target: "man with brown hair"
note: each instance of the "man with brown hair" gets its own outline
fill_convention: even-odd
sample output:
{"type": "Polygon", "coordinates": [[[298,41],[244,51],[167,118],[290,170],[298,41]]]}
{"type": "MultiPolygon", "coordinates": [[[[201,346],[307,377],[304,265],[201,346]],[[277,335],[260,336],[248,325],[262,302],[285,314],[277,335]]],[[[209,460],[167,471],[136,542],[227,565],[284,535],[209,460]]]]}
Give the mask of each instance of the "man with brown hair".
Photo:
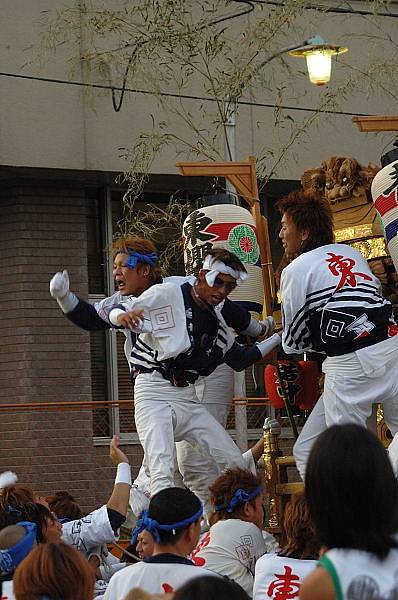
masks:
{"type": "Polygon", "coordinates": [[[207,568],[238,583],[251,597],[253,592],[254,572],[256,561],[267,552],[275,552],[278,548],[277,543],[273,536],[262,531],[264,519],[263,499],[263,487],[260,477],[240,468],[233,468],[220,475],[210,487],[211,497],[214,512],[210,519],[211,526],[209,531],[202,536],[199,544],[192,554],[192,559],[196,564],[207,568]]]}
{"type": "Polygon", "coordinates": [[[243,370],[267,354],[281,342],[278,334],[250,347],[241,347],[234,340],[227,327],[242,331],[249,327],[251,318],[249,314],[227,298],[239,281],[247,277],[246,269],[239,259],[227,250],[213,249],[206,257],[194,285],[187,282],[181,286],[170,283],[154,286],[127,305],[121,303],[108,310],[110,323],[141,333],[131,355],[132,372],[135,379],[135,419],[138,433],[148,462],[151,481],[151,495],[173,484],[173,453],[174,441],[186,440],[199,447],[212,456],[220,472],[228,465],[244,466],[240,451],[223,428],[201,403],[203,392],[203,378],[211,374],[224,361],[237,371],[243,370]],[[222,312],[213,308],[224,301],[222,312]]]}
{"type": "Polygon", "coordinates": [[[104,597],[104,600],[123,600],[131,589],[138,587],[150,593],[169,593],[174,591],[187,581],[205,575],[217,577],[208,571],[200,569],[187,557],[195,547],[199,539],[203,509],[200,500],[190,490],[174,487],[163,490],[151,498],[148,510],[143,512],[133,532],[133,544],[140,532],[147,531],[153,536],[154,544],[152,555],[145,558],[140,562],[127,567],[113,576],[104,597]]]}
{"type": "Polygon", "coordinates": [[[312,445],[322,431],[333,424],[356,423],[365,426],[375,403],[382,403],[386,420],[394,435],[398,428],[398,328],[393,318],[391,303],[382,296],[380,281],[372,274],[367,262],[357,250],[347,245],[334,243],[332,214],[329,203],[304,192],[293,192],[279,202],[279,209],[282,215],[281,239],[286,253],[292,260],[281,274],[281,290],[283,321],[282,347],[286,353],[321,352],[327,355],[321,369],[325,374],[324,390],[303,429],[294,447],[297,465],[302,478],[312,445]]]}
{"type": "MultiPolygon", "coordinates": [[[[118,291],[111,296],[93,305],[75,296],[69,289],[69,279],[66,271],[58,273],[50,281],[50,292],[55,298],[68,319],[78,326],[86,330],[105,330],[113,327],[108,318],[109,307],[119,302],[129,305],[143,292],[155,284],[162,283],[161,272],[157,262],[157,251],[153,243],[142,238],[125,236],[116,240],[112,246],[111,251],[114,262],[113,274],[118,291]]],[[[207,489],[209,482],[217,476],[218,470],[213,460],[184,441],[177,445],[177,453],[179,465],[184,474],[185,482],[200,496],[205,504],[208,500],[208,493],[207,489]]],[[[223,364],[211,377],[201,382],[201,402],[224,427],[232,397],[231,384],[223,364]]],[[[146,507],[149,499],[143,494],[147,494],[148,480],[143,466],[131,490],[131,505],[134,513],[138,516],[142,509],[146,507]]],[[[271,332],[272,326],[269,318],[259,324],[246,312],[241,333],[255,337],[271,332]]],[[[133,349],[137,341],[137,334],[127,329],[123,329],[126,338],[125,345],[125,354],[131,370],[134,363],[133,349]]],[[[195,276],[189,277],[169,277],[164,281],[181,284],[186,282],[195,283],[195,276]]],[[[216,250],[217,255],[222,256],[225,250],[216,250]]],[[[250,453],[247,453],[248,460],[245,466],[249,467],[250,453]]],[[[222,304],[216,310],[223,310],[222,304]]],[[[215,287],[217,300],[219,296],[215,287]]]]}

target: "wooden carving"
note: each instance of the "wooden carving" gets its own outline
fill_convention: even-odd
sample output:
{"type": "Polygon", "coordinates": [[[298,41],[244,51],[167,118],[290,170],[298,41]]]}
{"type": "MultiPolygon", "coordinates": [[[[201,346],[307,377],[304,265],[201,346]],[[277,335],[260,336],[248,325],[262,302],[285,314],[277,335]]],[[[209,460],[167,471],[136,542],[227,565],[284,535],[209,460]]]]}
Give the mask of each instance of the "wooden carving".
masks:
{"type": "Polygon", "coordinates": [[[383,293],[395,303],[397,288],[397,277],[390,258],[387,253],[383,235],[383,229],[372,202],[371,193],[371,184],[374,177],[380,168],[372,163],[365,167],[355,159],[350,157],[334,156],[327,159],[318,167],[306,170],[301,177],[301,182],[304,190],[309,190],[321,197],[325,197],[330,203],[333,211],[336,241],[348,243],[358,249],[369,262],[374,273],[380,280],[383,287],[383,293]]]}

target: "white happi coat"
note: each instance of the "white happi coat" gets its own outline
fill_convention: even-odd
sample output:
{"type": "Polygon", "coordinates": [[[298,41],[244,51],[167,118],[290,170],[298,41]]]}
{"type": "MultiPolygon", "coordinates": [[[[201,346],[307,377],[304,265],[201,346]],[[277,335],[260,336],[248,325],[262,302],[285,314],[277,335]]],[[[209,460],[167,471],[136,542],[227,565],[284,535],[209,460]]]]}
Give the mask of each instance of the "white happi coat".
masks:
{"type": "Polygon", "coordinates": [[[325,374],[324,391],[303,428],[293,450],[298,470],[304,480],[306,464],[314,441],[322,431],[334,424],[354,423],[365,426],[372,412],[373,403],[382,403],[386,422],[394,435],[398,430],[398,334],[398,328],[393,320],[391,303],[382,296],[380,283],[371,271],[366,261],[358,251],[344,244],[329,244],[304,253],[292,261],[283,271],[281,279],[281,291],[283,314],[283,349],[288,353],[301,353],[305,351],[323,352],[327,356],[321,368],[325,374]]]}
{"type": "Polygon", "coordinates": [[[252,523],[233,518],[219,521],[212,526],[209,531],[202,536],[198,545],[191,555],[192,560],[199,566],[204,567],[219,574],[235,581],[251,596],[253,589],[254,571],[257,560],[267,552],[267,546],[261,530],[252,523]]]}
{"type": "Polygon", "coordinates": [[[62,525],[62,541],[68,544],[76,547],[76,549],[87,555],[91,553],[100,546],[104,544],[108,544],[118,539],[113,530],[108,518],[107,506],[104,505],[85,516],[80,519],[67,522],[62,525]]]}
{"type": "Polygon", "coordinates": [[[180,558],[173,555],[158,555],[139,563],[129,566],[115,574],[110,581],[108,587],[104,596],[104,600],[122,600],[131,589],[138,587],[149,593],[154,594],[169,593],[174,591],[189,580],[204,575],[214,575],[214,573],[208,572],[195,566],[186,559],[180,558]],[[157,561],[162,559],[162,563],[157,561]]]}
{"type": "Polygon", "coordinates": [[[280,556],[276,554],[267,554],[258,559],[256,565],[253,592],[253,600],[262,600],[269,598],[276,600],[280,598],[287,598],[291,599],[298,598],[300,587],[303,581],[311,571],[315,569],[318,563],[317,560],[303,560],[280,556]]]}

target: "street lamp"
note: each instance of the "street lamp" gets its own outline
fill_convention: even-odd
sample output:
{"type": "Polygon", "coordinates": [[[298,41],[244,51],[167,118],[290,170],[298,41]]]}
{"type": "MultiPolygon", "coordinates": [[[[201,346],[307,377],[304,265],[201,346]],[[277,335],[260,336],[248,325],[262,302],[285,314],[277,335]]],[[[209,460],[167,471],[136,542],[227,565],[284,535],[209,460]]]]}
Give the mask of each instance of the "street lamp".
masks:
{"type": "Polygon", "coordinates": [[[316,85],[324,85],[330,81],[331,69],[331,57],[348,51],[347,47],[327,43],[321,36],[316,35],[298,44],[290,45],[281,49],[268,57],[261,63],[257,70],[258,71],[274,59],[282,55],[287,53],[292,56],[306,58],[310,82],[316,85]]]}
{"type": "MultiPolygon", "coordinates": [[[[294,57],[306,57],[309,78],[311,83],[318,86],[324,85],[330,81],[331,73],[331,57],[348,51],[347,47],[327,43],[322,37],[317,35],[307,39],[300,43],[287,46],[282,48],[269,56],[255,69],[257,73],[266,65],[276,58],[287,53],[294,57]]],[[[226,108],[224,121],[225,143],[225,152],[226,160],[236,161],[235,140],[235,132],[237,108],[237,102],[229,100],[226,103],[226,108]]],[[[227,187],[229,192],[234,192],[228,182],[227,187]]]]}
{"type": "Polygon", "coordinates": [[[306,57],[307,66],[310,82],[318,86],[326,84],[330,81],[331,73],[331,57],[340,54],[347,52],[348,48],[346,47],[326,43],[321,36],[315,36],[305,41],[303,45],[287,52],[292,56],[301,57],[306,57]]]}

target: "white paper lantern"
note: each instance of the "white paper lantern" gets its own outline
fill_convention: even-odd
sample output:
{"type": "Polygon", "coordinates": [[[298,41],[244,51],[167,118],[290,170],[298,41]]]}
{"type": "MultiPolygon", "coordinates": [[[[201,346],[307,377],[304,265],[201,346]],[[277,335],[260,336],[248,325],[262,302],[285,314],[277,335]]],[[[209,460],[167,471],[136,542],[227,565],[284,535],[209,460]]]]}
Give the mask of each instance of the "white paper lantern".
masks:
{"type": "Polygon", "coordinates": [[[376,175],[372,183],[371,190],[373,201],[375,208],[379,214],[384,228],[384,233],[388,249],[396,270],[398,271],[398,175],[398,160],[382,168],[376,175]]]}
{"type": "Polygon", "coordinates": [[[202,264],[204,257],[210,249],[220,247],[225,248],[237,255],[244,265],[250,276],[247,280],[239,283],[235,290],[229,296],[230,300],[238,301],[250,311],[261,315],[263,305],[263,291],[260,253],[254,219],[249,211],[239,205],[221,204],[206,207],[196,210],[186,217],[183,227],[184,249],[184,261],[187,274],[197,273],[202,264]]]}

